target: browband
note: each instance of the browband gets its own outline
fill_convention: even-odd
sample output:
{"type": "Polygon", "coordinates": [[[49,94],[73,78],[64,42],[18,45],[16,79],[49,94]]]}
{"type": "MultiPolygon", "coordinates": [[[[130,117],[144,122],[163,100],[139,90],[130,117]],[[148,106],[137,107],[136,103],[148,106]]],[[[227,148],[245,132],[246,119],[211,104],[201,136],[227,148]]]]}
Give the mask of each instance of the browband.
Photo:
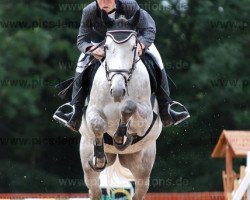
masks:
{"type": "Polygon", "coordinates": [[[118,43],[116,44],[121,44],[126,42],[133,36],[137,36],[137,32],[133,30],[115,30],[111,31],[108,31],[106,34],[106,36],[110,36],[114,42],[118,43]],[[116,37],[116,34],[129,34],[125,36],[127,37],[122,37],[122,39],[120,40],[116,38],[122,35],[117,35],[116,37]]]}

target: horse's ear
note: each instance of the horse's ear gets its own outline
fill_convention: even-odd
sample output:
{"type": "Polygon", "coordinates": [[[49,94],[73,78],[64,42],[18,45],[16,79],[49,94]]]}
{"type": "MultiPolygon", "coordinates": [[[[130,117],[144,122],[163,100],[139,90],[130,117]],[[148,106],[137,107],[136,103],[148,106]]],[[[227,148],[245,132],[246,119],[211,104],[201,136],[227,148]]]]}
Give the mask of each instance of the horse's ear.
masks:
{"type": "Polygon", "coordinates": [[[105,10],[102,10],[101,13],[101,17],[104,24],[107,28],[110,28],[114,25],[115,21],[115,20],[109,17],[105,10]]]}
{"type": "Polygon", "coordinates": [[[133,17],[132,17],[128,20],[129,24],[133,26],[134,27],[136,27],[140,19],[140,9],[138,9],[134,15],[133,17]]]}

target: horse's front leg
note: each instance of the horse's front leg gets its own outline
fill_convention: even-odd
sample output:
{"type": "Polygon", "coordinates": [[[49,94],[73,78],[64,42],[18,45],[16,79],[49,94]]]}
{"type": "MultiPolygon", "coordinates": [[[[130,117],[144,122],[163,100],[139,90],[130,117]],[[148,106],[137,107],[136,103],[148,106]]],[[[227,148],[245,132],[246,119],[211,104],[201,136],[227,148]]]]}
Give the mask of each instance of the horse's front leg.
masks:
{"type": "Polygon", "coordinates": [[[150,124],[152,123],[153,117],[152,107],[150,103],[147,103],[146,101],[144,102],[137,102],[137,108],[136,112],[132,115],[130,119],[129,128],[130,132],[135,133],[136,133],[136,135],[141,137],[145,134],[148,129],[150,124]]]}
{"type": "MultiPolygon", "coordinates": [[[[86,138],[82,136],[80,144],[80,154],[82,166],[84,173],[84,179],[85,183],[89,190],[89,195],[91,200],[100,200],[102,194],[100,186],[100,182],[99,178],[100,172],[97,172],[93,170],[90,166],[88,162],[89,160],[93,155],[93,144],[90,138],[86,138]]],[[[116,159],[116,155],[114,154],[107,154],[108,159],[109,163],[108,164],[109,166],[113,164],[115,164],[114,163],[116,159]]]]}
{"type": "Polygon", "coordinates": [[[107,128],[107,121],[105,116],[103,112],[102,111],[95,108],[90,108],[87,114],[87,122],[93,132],[95,136],[94,145],[94,154],[90,160],[89,161],[89,165],[90,165],[92,169],[99,172],[105,169],[107,162],[107,158],[105,154],[104,149],[103,134],[106,132],[107,128]]]}
{"type": "Polygon", "coordinates": [[[131,100],[128,100],[122,105],[121,110],[121,119],[117,130],[114,135],[113,139],[113,143],[116,148],[121,151],[125,150],[131,144],[133,140],[133,136],[129,134],[128,133],[127,129],[128,129],[130,119],[133,114],[135,114],[136,110],[137,110],[137,106],[135,102],[131,100]],[[125,138],[126,136],[126,140],[125,138]]]}
{"type": "Polygon", "coordinates": [[[93,153],[93,145],[90,141],[83,137],[81,138],[80,147],[80,154],[82,166],[84,173],[84,179],[85,183],[89,190],[89,196],[91,200],[100,200],[102,194],[101,189],[99,185],[100,182],[99,177],[100,173],[93,170],[92,169],[88,163],[88,162],[91,157],[93,153]]]}

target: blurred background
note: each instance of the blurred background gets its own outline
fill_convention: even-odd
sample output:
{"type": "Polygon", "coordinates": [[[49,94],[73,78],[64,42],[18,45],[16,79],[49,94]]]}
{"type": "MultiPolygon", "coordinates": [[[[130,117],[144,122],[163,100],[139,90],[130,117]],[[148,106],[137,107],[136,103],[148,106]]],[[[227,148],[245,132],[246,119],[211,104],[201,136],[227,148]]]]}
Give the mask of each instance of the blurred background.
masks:
{"type": "MultiPolygon", "coordinates": [[[[248,0],[237,1],[233,0],[168,0],[164,1],[154,0],[137,1],[140,6],[151,14],[157,24],[157,35],[155,43],[161,54],[167,71],[177,85],[177,89],[171,85],[171,95],[173,99],[181,102],[188,107],[192,117],[180,125],[164,129],[157,143],[157,156],[151,179],[150,192],[181,192],[204,191],[223,191],[221,172],[225,167],[223,159],[211,159],[210,155],[223,129],[234,130],[250,130],[250,112],[249,107],[250,96],[250,4],[248,0]]],[[[86,192],[79,154],[80,134],[73,134],[53,121],[52,116],[57,107],[65,102],[57,97],[58,91],[53,88],[55,84],[74,75],[77,60],[80,54],[76,44],[76,39],[80,22],[82,9],[91,1],[70,0],[66,1],[32,0],[0,0],[0,156],[0,193],[15,192],[86,192]]],[[[244,159],[239,159],[234,162],[235,166],[246,163],[244,159]]]]}

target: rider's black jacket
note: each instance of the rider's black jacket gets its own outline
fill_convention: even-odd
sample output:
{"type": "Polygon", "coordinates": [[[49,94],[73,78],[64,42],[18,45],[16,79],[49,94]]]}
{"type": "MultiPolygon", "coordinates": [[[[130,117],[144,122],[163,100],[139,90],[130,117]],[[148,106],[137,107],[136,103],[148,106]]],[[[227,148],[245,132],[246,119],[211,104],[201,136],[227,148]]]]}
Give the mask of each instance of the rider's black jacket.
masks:
{"type": "MultiPolygon", "coordinates": [[[[81,22],[77,39],[77,46],[81,52],[85,53],[90,46],[94,45],[90,42],[100,43],[105,37],[107,29],[102,22],[101,17],[101,11],[96,1],[94,1],[87,6],[83,9],[81,22]]],[[[154,42],[156,31],[155,23],[151,16],[144,10],[140,8],[135,0],[116,0],[116,5],[115,16],[124,15],[128,19],[132,17],[139,8],[141,11],[139,23],[137,25],[136,30],[138,33],[138,37],[139,41],[145,45],[145,48],[147,48],[154,42]]]]}

